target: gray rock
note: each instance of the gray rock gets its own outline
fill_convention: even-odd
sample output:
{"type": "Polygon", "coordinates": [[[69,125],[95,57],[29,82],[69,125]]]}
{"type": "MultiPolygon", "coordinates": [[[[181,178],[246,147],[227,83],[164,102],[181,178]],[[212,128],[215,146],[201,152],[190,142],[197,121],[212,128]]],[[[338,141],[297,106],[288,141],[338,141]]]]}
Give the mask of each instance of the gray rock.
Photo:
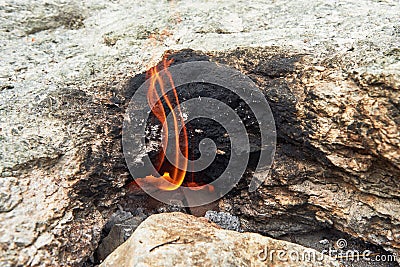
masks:
{"type": "Polygon", "coordinates": [[[242,232],[242,230],[240,226],[240,221],[238,217],[225,212],[207,211],[204,217],[215,223],[223,228],[223,229],[236,231],[241,232],[242,232]]]}
{"type": "Polygon", "coordinates": [[[122,210],[118,210],[117,212],[112,215],[110,219],[106,224],[104,230],[110,233],[104,238],[103,238],[97,249],[97,256],[99,260],[103,260],[113,251],[120,245],[129,238],[142,221],[147,217],[143,214],[137,216],[133,216],[130,212],[126,212],[122,210]]]}

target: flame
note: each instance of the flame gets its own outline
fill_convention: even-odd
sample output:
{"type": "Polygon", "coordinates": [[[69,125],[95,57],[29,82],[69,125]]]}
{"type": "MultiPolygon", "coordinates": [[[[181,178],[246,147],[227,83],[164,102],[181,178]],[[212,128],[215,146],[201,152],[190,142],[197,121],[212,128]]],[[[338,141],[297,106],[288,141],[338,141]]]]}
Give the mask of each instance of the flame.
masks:
{"type": "MultiPolygon", "coordinates": [[[[150,84],[147,96],[149,106],[152,107],[152,112],[162,125],[165,125],[163,133],[162,144],[165,149],[168,145],[168,135],[171,125],[166,124],[166,112],[160,98],[163,98],[173,118],[173,126],[174,140],[173,144],[175,153],[175,164],[169,172],[165,172],[162,177],[171,184],[163,184],[157,183],[157,188],[164,190],[174,190],[180,187],[184,180],[187,171],[188,159],[188,139],[187,132],[182,113],[176,89],[171,75],[168,68],[173,61],[164,56],[162,63],[164,71],[168,79],[165,81],[160,74],[160,69],[156,66],[152,67],[147,73],[150,80],[150,84]],[[172,88],[173,95],[172,99],[166,94],[165,87],[166,82],[170,82],[169,83],[172,88]],[[180,140],[179,125],[182,125],[182,139],[184,140],[180,140]],[[183,159],[179,157],[179,152],[182,151],[184,157],[183,159]],[[160,92],[156,89],[158,84],[160,92]],[[183,144],[183,149],[181,149],[181,141],[183,144]],[[175,166],[182,166],[182,169],[179,168],[175,166]]],[[[162,150],[156,167],[158,172],[160,170],[165,160],[165,154],[162,150]]]]}
{"type": "MultiPolygon", "coordinates": [[[[173,166],[160,177],[149,175],[143,178],[137,178],[127,186],[128,190],[132,193],[138,193],[142,189],[146,191],[157,190],[173,191],[177,189],[183,184],[188,168],[188,137],[187,130],[182,113],[176,88],[171,74],[168,70],[168,68],[174,60],[167,60],[167,56],[164,55],[161,68],[157,65],[153,67],[146,73],[149,80],[149,88],[147,94],[147,100],[152,112],[157,119],[164,127],[162,133],[162,145],[164,149],[161,150],[156,161],[156,170],[159,172],[163,166],[166,157],[165,153],[167,146],[171,145],[173,146],[175,165],[173,166]],[[163,99],[170,112],[173,119],[173,125],[168,125],[166,109],[161,99],[163,99]],[[166,83],[169,83],[172,89],[172,97],[168,96],[165,91],[166,87],[166,83]],[[168,135],[170,131],[174,134],[172,145],[168,142],[168,135]],[[180,135],[179,129],[179,125],[182,125],[182,135],[180,135]],[[178,155],[181,150],[183,158],[178,155]],[[163,70],[165,75],[159,74],[163,70]],[[181,166],[182,168],[176,167],[181,166]]],[[[192,161],[191,174],[186,183],[187,187],[191,190],[197,191],[206,189],[210,192],[214,192],[214,186],[209,184],[200,184],[195,182],[194,173],[194,167],[192,161]]]]}
{"type": "Polygon", "coordinates": [[[214,192],[214,186],[209,184],[201,185],[199,185],[195,182],[188,182],[187,185],[188,186],[190,190],[199,191],[199,190],[208,189],[209,192],[214,192]]]}
{"type": "MultiPolygon", "coordinates": [[[[150,83],[147,95],[147,100],[152,112],[159,121],[164,126],[162,134],[162,143],[163,149],[158,156],[156,166],[157,171],[160,171],[165,161],[165,153],[167,146],[172,144],[168,144],[168,136],[171,126],[173,127],[174,138],[173,143],[175,154],[175,166],[182,166],[182,169],[174,166],[160,177],[149,175],[143,178],[138,178],[126,186],[130,192],[136,192],[140,188],[154,188],[162,190],[170,191],[178,189],[182,184],[186,176],[188,164],[188,136],[181,109],[177,93],[172,76],[168,69],[173,60],[168,60],[166,55],[164,55],[161,70],[157,65],[149,69],[146,76],[150,79],[150,83]],[[166,112],[161,99],[163,99],[169,110],[173,118],[173,126],[166,123],[166,112]],[[165,85],[168,81],[172,89],[173,95],[172,99],[165,94],[165,85]],[[167,77],[167,81],[159,74],[162,69],[167,77]],[[182,140],[180,139],[179,126],[179,122],[182,126],[182,140]],[[179,151],[182,151],[183,159],[179,156],[179,151]],[[160,91],[156,90],[159,85],[160,91]],[[176,106],[177,112],[173,111],[176,106]]],[[[163,44],[167,38],[172,38],[173,34],[170,29],[166,28],[158,33],[150,34],[148,39],[150,45],[153,49],[163,44]]],[[[214,191],[213,185],[200,185],[194,182],[194,177],[192,172],[191,180],[186,183],[189,188],[196,191],[207,187],[210,192],[214,191]]],[[[176,25],[180,24],[182,20],[179,12],[175,12],[172,17],[176,25]]],[[[175,2],[172,0],[170,1],[171,9],[175,9],[175,2]]],[[[154,63],[155,57],[154,53],[149,64],[154,63]]]]}

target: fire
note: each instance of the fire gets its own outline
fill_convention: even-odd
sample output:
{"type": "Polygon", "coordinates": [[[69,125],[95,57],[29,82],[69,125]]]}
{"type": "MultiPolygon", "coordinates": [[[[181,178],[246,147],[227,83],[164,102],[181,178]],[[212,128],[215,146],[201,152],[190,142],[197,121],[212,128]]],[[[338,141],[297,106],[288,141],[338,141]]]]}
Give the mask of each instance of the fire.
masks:
{"type": "MultiPolygon", "coordinates": [[[[149,176],[135,180],[136,184],[140,186],[147,186],[150,184],[158,188],[158,189],[170,191],[175,190],[181,186],[184,180],[187,171],[188,161],[188,139],[187,130],[184,121],[176,89],[171,75],[167,68],[172,64],[172,60],[167,60],[166,55],[162,62],[162,69],[157,66],[151,67],[147,74],[150,80],[150,84],[147,96],[147,100],[152,112],[162,125],[164,125],[163,131],[162,146],[166,149],[169,145],[173,146],[175,165],[168,172],[164,172],[163,176],[164,180],[153,176],[149,176]],[[164,100],[173,118],[173,125],[166,124],[167,114],[162,102],[161,99],[164,100]],[[166,93],[166,83],[169,83],[172,89],[173,97],[169,97],[166,93]],[[168,139],[169,131],[172,131],[174,135],[173,143],[169,144],[168,139]],[[179,125],[182,125],[182,141],[180,137],[179,125]],[[161,69],[167,75],[167,79],[160,74],[161,69]],[[183,155],[183,160],[179,155],[180,150],[183,155]],[[177,166],[181,166],[183,168],[178,168],[177,166]],[[156,88],[158,84],[159,90],[156,88]]],[[[165,161],[165,155],[164,150],[162,150],[157,160],[156,168],[159,172],[165,161]]]]}
{"type": "MultiPolygon", "coordinates": [[[[147,71],[146,75],[150,82],[149,88],[147,94],[147,100],[152,112],[157,119],[164,127],[162,133],[162,143],[163,149],[159,153],[156,164],[156,169],[159,173],[164,166],[166,156],[164,152],[168,146],[173,146],[175,165],[163,173],[162,177],[157,177],[150,175],[143,178],[137,178],[127,186],[128,190],[132,192],[138,192],[139,187],[143,189],[151,190],[155,189],[160,190],[172,191],[177,189],[183,184],[188,168],[188,136],[181,109],[176,88],[171,73],[167,70],[174,60],[168,60],[166,55],[164,55],[161,68],[157,65],[152,67],[147,71]],[[163,104],[162,99],[163,99],[169,111],[173,118],[173,125],[166,124],[167,114],[166,109],[163,104]],[[168,82],[172,89],[173,96],[169,97],[165,92],[166,85],[168,82]],[[170,133],[174,134],[173,144],[169,144],[168,137],[170,133]],[[179,131],[179,125],[182,125],[182,135],[179,131]],[[161,70],[164,70],[165,75],[160,75],[161,70]],[[178,155],[181,150],[183,158],[178,155]]],[[[163,43],[167,38],[171,38],[173,34],[170,29],[165,28],[158,33],[149,35],[150,44],[153,48],[163,43]]],[[[215,188],[211,185],[200,185],[194,181],[194,175],[192,171],[191,179],[185,183],[192,190],[198,191],[207,188],[209,192],[213,192],[215,188]]],[[[179,12],[175,12],[173,16],[176,25],[182,22],[179,12]]],[[[175,1],[171,1],[172,9],[175,1]]],[[[154,63],[154,57],[152,57],[151,63],[154,63]]]]}
{"type": "Polygon", "coordinates": [[[195,182],[188,182],[187,184],[189,188],[190,189],[194,191],[198,191],[201,190],[206,189],[210,192],[214,192],[214,186],[212,185],[207,184],[203,185],[199,185],[195,182]]]}
{"type": "MultiPolygon", "coordinates": [[[[160,70],[156,65],[149,70],[148,75],[150,78],[150,85],[147,96],[148,103],[152,109],[153,114],[154,114],[163,126],[165,122],[165,125],[163,133],[162,144],[165,149],[168,145],[168,133],[171,126],[166,123],[166,113],[160,98],[163,98],[173,118],[174,143],[173,143],[175,154],[175,163],[170,172],[165,172],[163,178],[174,185],[160,185],[160,189],[165,190],[174,190],[180,187],[184,180],[187,171],[188,159],[188,139],[187,132],[182,113],[176,89],[171,75],[167,68],[172,64],[172,60],[167,60],[166,56],[162,60],[163,69],[169,81],[165,81],[160,75],[160,70]],[[172,89],[173,95],[172,99],[165,93],[165,86],[166,82],[169,82],[172,89]],[[183,145],[183,149],[181,149],[180,142],[181,144],[179,129],[179,125],[182,125],[183,145]],[[179,156],[179,151],[182,151],[184,157],[182,160],[179,156]],[[161,92],[158,92],[156,85],[158,84],[161,92]],[[182,166],[182,169],[176,167],[176,166],[182,166]],[[176,106],[176,112],[174,109],[176,106]]],[[[165,159],[165,155],[164,151],[161,151],[161,157],[158,163],[157,170],[159,171],[165,159]]]]}
{"type": "MultiPolygon", "coordinates": [[[[157,171],[160,172],[166,160],[166,156],[164,152],[168,146],[173,146],[175,165],[171,167],[160,177],[149,175],[143,178],[139,178],[128,185],[128,190],[132,192],[137,192],[138,187],[147,190],[159,190],[172,191],[178,189],[183,183],[187,175],[188,165],[188,135],[179,101],[178,94],[172,76],[168,70],[168,68],[173,61],[164,56],[162,63],[162,68],[154,66],[146,73],[149,80],[149,88],[147,94],[147,100],[152,112],[157,119],[164,127],[162,133],[162,146],[164,147],[159,154],[155,165],[157,171]],[[173,119],[172,126],[167,123],[167,113],[161,99],[163,99],[173,119]],[[168,96],[165,90],[168,82],[172,89],[172,97],[168,96]],[[172,144],[168,140],[168,133],[173,133],[174,138],[172,144]],[[179,125],[182,125],[182,135],[179,131],[179,125]],[[164,70],[165,75],[160,74],[161,70],[164,70]],[[183,158],[178,155],[181,150],[183,158]],[[176,167],[181,166],[182,168],[176,167]]],[[[206,189],[210,192],[214,192],[214,186],[206,184],[199,184],[195,182],[193,170],[186,184],[189,189],[196,191],[206,189]]]]}

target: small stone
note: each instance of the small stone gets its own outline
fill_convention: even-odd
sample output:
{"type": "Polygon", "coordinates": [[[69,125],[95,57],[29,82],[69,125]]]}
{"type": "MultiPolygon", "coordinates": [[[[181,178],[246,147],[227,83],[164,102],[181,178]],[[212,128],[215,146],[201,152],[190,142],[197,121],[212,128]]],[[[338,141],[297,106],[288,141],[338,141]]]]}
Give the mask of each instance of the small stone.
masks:
{"type": "Polygon", "coordinates": [[[240,225],[240,221],[238,217],[225,212],[207,211],[204,217],[215,223],[223,228],[223,229],[236,231],[241,232],[243,231],[240,225]]]}
{"type": "Polygon", "coordinates": [[[104,229],[109,230],[108,235],[102,240],[97,250],[97,255],[100,260],[103,260],[113,251],[120,245],[129,238],[142,221],[145,219],[145,215],[132,216],[131,212],[126,212],[122,210],[118,210],[117,212],[113,214],[109,221],[108,221],[104,229]]]}

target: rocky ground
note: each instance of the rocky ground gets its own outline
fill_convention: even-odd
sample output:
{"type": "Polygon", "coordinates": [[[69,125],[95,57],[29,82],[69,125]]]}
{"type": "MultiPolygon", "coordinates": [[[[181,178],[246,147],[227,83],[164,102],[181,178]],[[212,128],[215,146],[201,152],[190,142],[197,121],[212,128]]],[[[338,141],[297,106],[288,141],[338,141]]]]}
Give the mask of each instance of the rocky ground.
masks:
{"type": "Polygon", "coordinates": [[[2,266],[36,266],[81,265],[90,261],[104,236],[104,227],[119,205],[127,203],[125,185],[129,178],[120,147],[122,116],[129,94],[128,81],[159,61],[164,51],[190,48],[205,54],[209,60],[227,64],[249,75],[265,94],[275,115],[278,133],[278,147],[274,166],[266,184],[254,196],[246,192],[222,199],[218,205],[219,209],[239,217],[242,229],[278,238],[295,237],[290,240],[310,247],[310,233],[330,228],[397,254],[400,250],[400,178],[399,134],[400,42],[399,1],[350,1],[342,2],[320,1],[211,1],[182,2],[168,1],[88,1],[83,4],[77,1],[6,1],[0,3],[0,38],[2,64],[0,68],[0,261],[2,266]]]}

